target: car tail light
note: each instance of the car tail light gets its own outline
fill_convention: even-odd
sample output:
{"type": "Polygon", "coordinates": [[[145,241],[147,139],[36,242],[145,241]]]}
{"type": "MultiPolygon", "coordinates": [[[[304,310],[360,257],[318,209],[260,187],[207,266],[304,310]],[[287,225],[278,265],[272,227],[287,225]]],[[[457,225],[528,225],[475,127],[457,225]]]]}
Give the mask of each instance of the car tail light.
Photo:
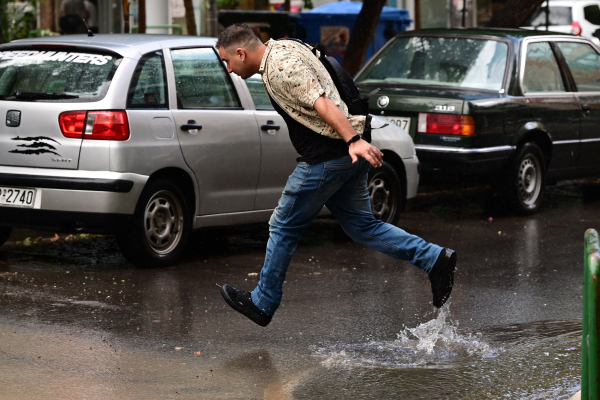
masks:
{"type": "Polygon", "coordinates": [[[428,113],[419,113],[418,118],[418,132],[421,133],[435,134],[456,135],[471,136],[475,134],[475,125],[473,117],[460,115],[428,113]]]}
{"type": "Polygon", "coordinates": [[[580,36],[582,32],[582,29],[580,23],[576,21],[574,21],[571,26],[571,32],[572,34],[580,36]]]}
{"type": "Polygon", "coordinates": [[[87,111],[75,111],[73,112],[67,112],[61,113],[59,117],[59,121],[60,127],[62,132],[65,137],[74,138],[82,138],[86,122],[87,111]]]}
{"type": "Polygon", "coordinates": [[[59,121],[60,127],[62,132],[65,137],[90,139],[97,140],[128,140],[130,135],[126,111],[73,111],[60,114],[59,121]]]}

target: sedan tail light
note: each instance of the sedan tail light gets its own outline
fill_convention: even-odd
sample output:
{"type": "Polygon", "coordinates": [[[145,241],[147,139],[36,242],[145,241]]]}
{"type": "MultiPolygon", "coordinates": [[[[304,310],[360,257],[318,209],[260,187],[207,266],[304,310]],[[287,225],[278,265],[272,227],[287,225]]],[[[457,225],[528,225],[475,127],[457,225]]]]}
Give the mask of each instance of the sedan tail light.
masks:
{"type": "Polygon", "coordinates": [[[571,26],[571,34],[577,35],[580,36],[582,32],[582,29],[580,23],[576,21],[574,21],[571,26]]]}
{"type": "Polygon", "coordinates": [[[127,115],[125,111],[73,111],[61,113],[59,117],[59,124],[62,132],[65,137],[74,138],[100,140],[129,140],[130,134],[127,115]]]}
{"type": "Polygon", "coordinates": [[[475,133],[475,125],[473,117],[469,116],[448,114],[424,113],[419,113],[418,118],[418,125],[417,129],[419,133],[438,134],[452,135],[473,136],[475,133]]]}

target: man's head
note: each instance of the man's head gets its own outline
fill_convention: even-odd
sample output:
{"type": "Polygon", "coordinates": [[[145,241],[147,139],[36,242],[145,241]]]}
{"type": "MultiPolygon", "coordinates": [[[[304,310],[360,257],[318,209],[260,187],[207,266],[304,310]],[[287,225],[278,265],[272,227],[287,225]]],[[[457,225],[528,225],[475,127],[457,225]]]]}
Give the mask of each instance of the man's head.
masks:
{"type": "Polygon", "coordinates": [[[264,45],[251,29],[246,24],[237,24],[227,27],[221,34],[216,44],[216,46],[222,59],[226,62],[227,66],[228,72],[233,72],[245,79],[259,72],[260,64],[265,47],[264,45]]]}

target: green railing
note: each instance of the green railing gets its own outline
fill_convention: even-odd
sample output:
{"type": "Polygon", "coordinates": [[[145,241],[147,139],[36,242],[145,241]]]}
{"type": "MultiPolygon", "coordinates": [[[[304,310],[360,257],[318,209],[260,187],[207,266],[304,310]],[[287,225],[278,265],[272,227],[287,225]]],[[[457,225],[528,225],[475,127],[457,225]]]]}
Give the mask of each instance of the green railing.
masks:
{"type": "Polygon", "coordinates": [[[583,308],[582,365],[582,381],[581,400],[600,400],[600,372],[599,368],[600,358],[599,338],[600,328],[600,309],[597,304],[600,298],[600,246],[597,232],[593,229],[589,229],[585,232],[584,241],[584,285],[583,308]]]}
{"type": "MultiPolygon", "coordinates": [[[[181,25],[179,24],[165,24],[163,25],[148,25],[147,24],[146,29],[169,29],[178,30],[178,32],[177,33],[173,32],[175,34],[182,34],[183,30],[181,25]]],[[[136,26],[132,26],[131,29],[131,33],[137,33],[140,27],[136,26]]]]}

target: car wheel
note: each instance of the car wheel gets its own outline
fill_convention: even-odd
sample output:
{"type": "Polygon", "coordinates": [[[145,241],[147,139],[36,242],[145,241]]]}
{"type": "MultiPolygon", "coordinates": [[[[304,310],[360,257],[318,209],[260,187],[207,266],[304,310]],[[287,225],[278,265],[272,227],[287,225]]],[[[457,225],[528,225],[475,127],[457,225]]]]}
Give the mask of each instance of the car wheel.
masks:
{"type": "Polygon", "coordinates": [[[505,196],[509,204],[514,211],[520,214],[531,214],[535,212],[540,208],[544,193],[546,169],[544,158],[540,148],[534,143],[526,143],[518,149],[509,167],[509,174],[505,179],[505,196]]]}
{"type": "Polygon", "coordinates": [[[371,169],[368,178],[368,187],[373,215],[378,219],[384,222],[392,224],[396,224],[400,214],[404,207],[406,196],[404,192],[398,175],[389,163],[384,162],[381,167],[371,169]]]}
{"type": "Polygon", "coordinates": [[[0,246],[1,246],[7,241],[10,236],[12,232],[12,228],[8,227],[0,227],[0,246]]]}
{"type": "Polygon", "coordinates": [[[191,227],[191,221],[189,209],[186,199],[181,190],[171,181],[163,180],[157,180],[148,184],[141,195],[129,229],[117,234],[117,241],[120,249],[127,260],[139,267],[163,267],[171,264],[179,258],[184,250],[191,227]]]}

